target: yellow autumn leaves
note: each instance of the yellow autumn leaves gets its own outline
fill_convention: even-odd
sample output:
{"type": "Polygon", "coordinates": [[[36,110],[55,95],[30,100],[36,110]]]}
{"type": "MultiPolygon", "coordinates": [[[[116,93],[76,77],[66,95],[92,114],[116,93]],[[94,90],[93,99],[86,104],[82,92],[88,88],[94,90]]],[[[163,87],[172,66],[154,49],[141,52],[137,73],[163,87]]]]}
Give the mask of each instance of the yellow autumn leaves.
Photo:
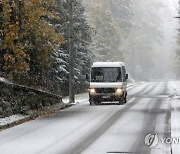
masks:
{"type": "Polygon", "coordinates": [[[4,74],[11,77],[23,74],[28,72],[30,68],[31,61],[34,60],[32,55],[36,55],[39,64],[42,69],[48,67],[53,60],[49,53],[56,48],[57,45],[61,45],[63,43],[63,39],[61,35],[56,32],[54,25],[50,24],[49,20],[56,18],[57,21],[60,18],[56,17],[56,13],[54,12],[55,4],[53,0],[27,0],[29,1],[24,0],[18,1],[20,0],[4,0],[0,2],[0,21],[3,25],[0,25],[0,32],[2,37],[0,37],[1,41],[0,50],[3,54],[3,59],[4,63],[3,64],[4,74]]]}

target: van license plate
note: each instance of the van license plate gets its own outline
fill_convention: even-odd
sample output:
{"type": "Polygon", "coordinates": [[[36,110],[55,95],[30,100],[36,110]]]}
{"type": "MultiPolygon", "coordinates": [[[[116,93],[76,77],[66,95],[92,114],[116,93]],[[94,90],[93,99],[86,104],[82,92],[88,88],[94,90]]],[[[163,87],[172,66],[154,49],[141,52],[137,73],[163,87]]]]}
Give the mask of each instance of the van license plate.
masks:
{"type": "Polygon", "coordinates": [[[110,96],[102,96],[102,98],[106,99],[110,98],[110,96]]]}

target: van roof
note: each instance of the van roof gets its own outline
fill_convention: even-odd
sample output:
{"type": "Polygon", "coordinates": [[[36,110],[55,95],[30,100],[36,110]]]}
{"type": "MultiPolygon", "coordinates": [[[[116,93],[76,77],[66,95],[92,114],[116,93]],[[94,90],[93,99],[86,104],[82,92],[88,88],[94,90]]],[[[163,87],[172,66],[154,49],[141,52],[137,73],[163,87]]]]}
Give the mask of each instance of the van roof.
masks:
{"type": "Polygon", "coordinates": [[[124,62],[94,62],[92,66],[93,67],[118,67],[125,66],[124,62]]]}

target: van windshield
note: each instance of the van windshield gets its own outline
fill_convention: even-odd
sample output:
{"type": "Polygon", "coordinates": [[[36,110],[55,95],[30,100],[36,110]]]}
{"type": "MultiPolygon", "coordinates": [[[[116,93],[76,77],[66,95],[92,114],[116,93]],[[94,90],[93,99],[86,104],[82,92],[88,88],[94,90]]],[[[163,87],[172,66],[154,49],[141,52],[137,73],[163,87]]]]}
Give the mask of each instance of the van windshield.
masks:
{"type": "Polygon", "coordinates": [[[94,67],[96,68],[92,68],[91,75],[91,82],[122,82],[121,71],[120,67],[94,67]]]}

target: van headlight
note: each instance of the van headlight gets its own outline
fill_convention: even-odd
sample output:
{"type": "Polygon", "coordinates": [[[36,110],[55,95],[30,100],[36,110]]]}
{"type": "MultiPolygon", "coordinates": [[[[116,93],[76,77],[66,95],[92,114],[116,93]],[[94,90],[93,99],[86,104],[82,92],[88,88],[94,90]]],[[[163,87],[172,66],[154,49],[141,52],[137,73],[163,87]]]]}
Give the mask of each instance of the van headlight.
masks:
{"type": "Polygon", "coordinates": [[[123,94],[123,89],[121,88],[117,88],[115,92],[116,94],[121,95],[123,94]]]}
{"type": "Polygon", "coordinates": [[[95,94],[96,92],[95,88],[90,88],[92,89],[89,89],[90,94],[95,94]]]}

